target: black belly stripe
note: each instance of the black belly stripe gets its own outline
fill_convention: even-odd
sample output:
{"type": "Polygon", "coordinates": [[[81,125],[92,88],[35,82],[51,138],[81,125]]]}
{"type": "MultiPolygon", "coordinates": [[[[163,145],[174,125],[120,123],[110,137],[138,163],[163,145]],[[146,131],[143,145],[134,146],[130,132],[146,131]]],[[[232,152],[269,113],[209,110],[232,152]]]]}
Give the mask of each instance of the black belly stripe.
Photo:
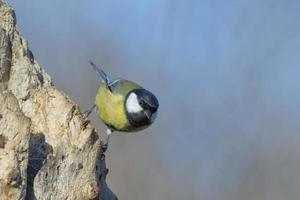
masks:
{"type": "Polygon", "coordinates": [[[128,120],[130,124],[131,125],[135,127],[141,127],[145,126],[150,125],[150,122],[148,118],[141,112],[139,113],[127,113],[128,120]]]}

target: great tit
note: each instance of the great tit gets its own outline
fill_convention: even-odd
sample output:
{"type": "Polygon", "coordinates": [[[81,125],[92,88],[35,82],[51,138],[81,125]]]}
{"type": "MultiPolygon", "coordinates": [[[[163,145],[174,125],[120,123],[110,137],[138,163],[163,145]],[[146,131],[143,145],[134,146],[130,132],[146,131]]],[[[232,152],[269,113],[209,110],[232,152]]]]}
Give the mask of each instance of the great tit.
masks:
{"type": "Polygon", "coordinates": [[[155,118],[156,118],[159,105],[158,101],[154,94],[153,94],[136,83],[131,81],[119,78],[115,80],[111,81],[104,71],[97,67],[94,63],[90,61],[90,63],[102,81],[96,94],[94,106],[90,110],[86,111],[85,115],[86,117],[94,110],[95,106],[100,119],[106,124],[107,128],[107,140],[104,146],[104,152],[107,147],[110,134],[114,131],[129,132],[134,132],[142,130],[148,127],[153,123],[155,118]]]}

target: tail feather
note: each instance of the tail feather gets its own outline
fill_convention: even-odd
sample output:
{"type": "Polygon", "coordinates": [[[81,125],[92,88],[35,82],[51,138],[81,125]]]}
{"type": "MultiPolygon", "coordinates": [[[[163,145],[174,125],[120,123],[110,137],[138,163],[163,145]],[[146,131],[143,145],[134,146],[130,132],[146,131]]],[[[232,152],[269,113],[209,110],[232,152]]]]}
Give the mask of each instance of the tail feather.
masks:
{"type": "Polygon", "coordinates": [[[103,82],[105,82],[106,86],[110,91],[111,93],[112,91],[112,89],[110,85],[110,81],[109,78],[103,70],[98,67],[91,61],[89,61],[89,62],[93,68],[96,72],[103,82]]]}
{"type": "Polygon", "coordinates": [[[105,85],[109,85],[109,78],[103,70],[98,67],[91,61],[89,61],[90,64],[96,72],[101,79],[103,81],[107,84],[105,85]]]}

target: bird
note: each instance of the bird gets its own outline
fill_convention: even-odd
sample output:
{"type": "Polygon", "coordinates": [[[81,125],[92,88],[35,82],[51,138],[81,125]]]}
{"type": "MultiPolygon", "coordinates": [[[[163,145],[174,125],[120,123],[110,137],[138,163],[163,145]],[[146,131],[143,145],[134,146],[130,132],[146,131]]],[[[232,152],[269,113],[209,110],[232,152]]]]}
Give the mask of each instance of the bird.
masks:
{"type": "Polygon", "coordinates": [[[113,80],[100,68],[91,61],[89,63],[100,78],[101,82],[97,91],[94,105],[88,110],[84,112],[84,116],[87,117],[96,109],[97,113],[99,117],[107,127],[107,136],[105,144],[103,146],[103,151],[105,152],[108,146],[110,135],[116,131],[126,133],[140,131],[150,126],[154,121],[156,119],[159,106],[159,102],[155,95],[138,84],[132,81],[120,78],[113,80]]]}

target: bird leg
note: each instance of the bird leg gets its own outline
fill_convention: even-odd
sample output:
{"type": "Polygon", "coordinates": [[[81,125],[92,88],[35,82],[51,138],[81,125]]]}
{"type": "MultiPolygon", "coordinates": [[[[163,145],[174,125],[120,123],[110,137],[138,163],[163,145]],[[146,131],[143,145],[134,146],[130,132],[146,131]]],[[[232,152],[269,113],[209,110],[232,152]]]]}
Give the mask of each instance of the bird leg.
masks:
{"type": "Polygon", "coordinates": [[[88,110],[87,110],[83,113],[84,117],[85,118],[86,118],[92,113],[96,106],[95,104],[88,110]]]}
{"type": "Polygon", "coordinates": [[[107,134],[106,141],[104,145],[102,147],[102,151],[105,152],[107,151],[105,150],[107,150],[110,137],[111,133],[113,133],[113,130],[112,130],[108,128],[106,132],[107,134]]]}

